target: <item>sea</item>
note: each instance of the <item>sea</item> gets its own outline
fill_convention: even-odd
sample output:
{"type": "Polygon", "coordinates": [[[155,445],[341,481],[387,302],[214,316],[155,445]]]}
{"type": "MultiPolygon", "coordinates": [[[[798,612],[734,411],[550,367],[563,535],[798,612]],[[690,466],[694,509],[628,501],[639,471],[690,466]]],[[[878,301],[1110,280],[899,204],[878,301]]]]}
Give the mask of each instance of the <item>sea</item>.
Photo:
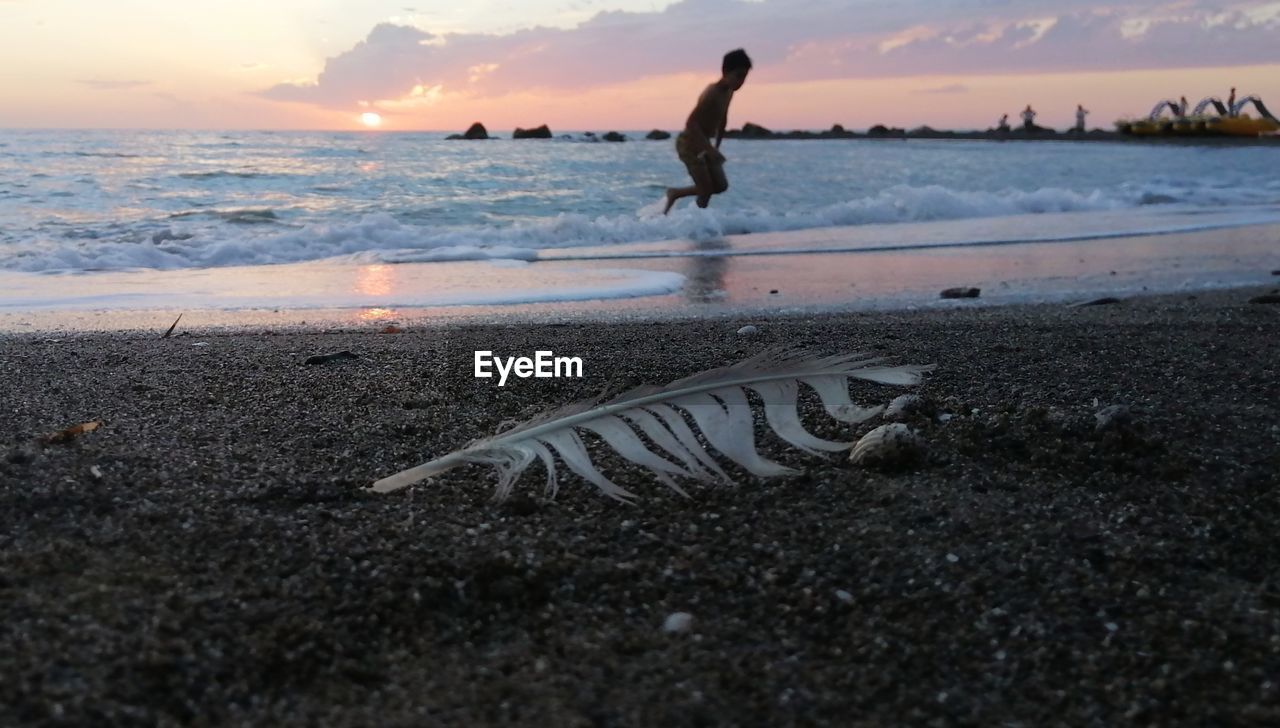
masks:
{"type": "Polygon", "coordinates": [[[1202,146],[1126,143],[833,140],[725,140],[730,190],[702,210],[685,199],[666,217],[661,212],[664,188],[689,183],[670,140],[647,140],[638,132],[622,143],[603,142],[576,131],[551,140],[447,141],[445,133],[244,131],[0,130],[0,310],[173,307],[176,296],[200,292],[185,304],[228,309],[270,306],[477,305],[669,295],[685,284],[679,269],[627,273],[626,260],[694,254],[812,254],[814,239],[826,250],[980,248],[1029,239],[1101,246],[1133,236],[1280,223],[1280,146],[1202,146]],[[436,290],[404,288],[354,299],[333,287],[334,276],[367,274],[370,266],[436,266],[428,279],[454,280],[442,271],[463,271],[465,280],[442,299],[436,290]],[[256,297],[219,281],[285,281],[294,274],[313,283],[256,297]],[[557,275],[543,261],[614,260],[591,276],[557,275]],[[522,296],[521,277],[540,281],[522,296]],[[147,298],[150,290],[163,291],[163,301],[147,298]]]}

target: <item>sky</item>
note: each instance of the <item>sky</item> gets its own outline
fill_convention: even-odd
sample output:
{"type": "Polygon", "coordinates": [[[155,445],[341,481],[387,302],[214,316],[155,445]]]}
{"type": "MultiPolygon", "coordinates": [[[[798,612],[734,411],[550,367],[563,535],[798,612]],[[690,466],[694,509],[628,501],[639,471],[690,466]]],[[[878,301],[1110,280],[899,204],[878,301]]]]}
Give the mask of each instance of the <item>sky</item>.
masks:
{"type": "Polygon", "coordinates": [[[480,120],[495,134],[546,123],[555,131],[678,129],[703,86],[717,78],[722,54],[741,46],[757,65],[732,106],[730,126],[749,121],[774,129],[827,128],[836,123],[858,130],[879,123],[902,127],[985,128],[1031,103],[1042,125],[1070,126],[1077,103],[1090,110],[1089,125],[1109,127],[1117,117],[1144,114],[1161,98],[1226,96],[1231,85],[1280,106],[1280,0],[677,0],[195,0],[0,0],[0,128],[326,129],[460,130],[480,120]]]}

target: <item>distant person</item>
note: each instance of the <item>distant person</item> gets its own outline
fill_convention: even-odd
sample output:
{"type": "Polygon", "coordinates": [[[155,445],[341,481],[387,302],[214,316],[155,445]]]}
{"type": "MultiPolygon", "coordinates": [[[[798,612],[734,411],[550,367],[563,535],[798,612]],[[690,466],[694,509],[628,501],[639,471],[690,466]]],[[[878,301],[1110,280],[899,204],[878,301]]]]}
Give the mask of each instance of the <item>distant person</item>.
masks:
{"type": "Polygon", "coordinates": [[[1179,108],[1177,114],[1179,118],[1185,118],[1187,115],[1189,104],[1187,99],[1184,94],[1180,99],[1179,108]]]}
{"type": "Polygon", "coordinates": [[[1235,106],[1236,100],[1236,88],[1232,87],[1230,90],[1230,94],[1226,106],[1228,116],[1234,117],[1236,114],[1235,106]]]}
{"type": "Polygon", "coordinates": [[[694,183],[688,187],[667,189],[664,214],[668,213],[676,201],[684,197],[695,196],[698,207],[706,209],[713,194],[723,193],[729,187],[723,168],[725,157],[718,151],[727,127],[727,113],[734,94],[742,87],[753,64],[743,48],[726,53],[722,62],[722,77],[703,91],[688,118],[684,130],[677,135],[675,146],[679,158],[685,165],[694,183]]]}
{"type": "Polygon", "coordinates": [[[1036,129],[1036,126],[1034,120],[1037,114],[1029,103],[1025,110],[1020,114],[1024,124],[1024,129],[1027,131],[1032,131],[1036,129]]]}
{"type": "Polygon", "coordinates": [[[1003,114],[999,121],[997,126],[997,130],[1001,132],[1008,132],[1010,128],[1008,121],[1008,113],[1003,114]]]}
{"type": "Polygon", "coordinates": [[[1076,122],[1075,131],[1081,133],[1085,132],[1086,126],[1086,117],[1090,112],[1083,107],[1082,105],[1078,104],[1076,112],[1076,122]]]}

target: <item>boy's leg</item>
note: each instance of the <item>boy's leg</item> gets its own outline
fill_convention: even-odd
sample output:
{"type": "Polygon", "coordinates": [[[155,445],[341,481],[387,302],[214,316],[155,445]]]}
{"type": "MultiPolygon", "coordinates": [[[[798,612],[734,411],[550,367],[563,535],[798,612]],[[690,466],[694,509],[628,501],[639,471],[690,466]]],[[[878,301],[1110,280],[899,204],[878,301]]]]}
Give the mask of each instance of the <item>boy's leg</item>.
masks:
{"type": "Polygon", "coordinates": [[[663,213],[667,214],[676,201],[685,197],[698,195],[697,203],[699,207],[705,208],[709,202],[714,187],[711,174],[707,164],[704,159],[685,160],[685,164],[695,185],[681,188],[668,188],[666,192],[667,203],[663,213]]]}

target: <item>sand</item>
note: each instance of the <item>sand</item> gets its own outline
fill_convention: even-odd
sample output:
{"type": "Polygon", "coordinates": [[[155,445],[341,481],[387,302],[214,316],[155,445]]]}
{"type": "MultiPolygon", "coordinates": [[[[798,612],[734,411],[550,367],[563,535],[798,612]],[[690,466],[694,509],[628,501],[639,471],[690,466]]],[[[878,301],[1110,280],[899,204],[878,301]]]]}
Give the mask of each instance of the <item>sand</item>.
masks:
{"type": "MultiPolygon", "coordinates": [[[[1061,305],[933,311],[647,323],[408,328],[403,333],[245,330],[204,332],[162,340],[155,334],[23,334],[0,339],[0,725],[230,724],[651,726],[756,725],[958,725],[1274,724],[1280,717],[1280,552],[1274,546],[1280,511],[1280,306],[1246,303],[1266,290],[1233,290],[1070,308],[1061,305]],[[492,502],[493,474],[466,467],[412,492],[382,496],[362,491],[369,482],[567,401],[646,382],[660,383],[782,344],[883,353],[897,362],[938,364],[919,391],[942,414],[913,422],[930,446],[925,462],[886,473],[797,452],[764,435],[760,450],[802,474],[730,487],[691,486],[685,499],[593,447],[606,471],[643,498],[621,506],[570,475],[554,503],[541,498],[542,473],[535,465],[507,503],[492,502]],[[471,377],[474,349],[521,354],[544,348],[585,358],[584,379],[495,382],[471,377]],[[92,419],[104,424],[65,443],[39,444],[38,437],[92,419]],[[1124,404],[1131,417],[1100,431],[1095,413],[1124,404]],[[678,611],[693,616],[687,631],[665,632],[662,625],[678,611]],[[307,357],[346,350],[359,356],[308,367],[307,357]],[[761,331],[750,339],[734,333],[749,322],[761,331]]],[[[819,436],[851,440],[871,426],[842,427],[807,407],[806,421],[819,436]]],[[[884,404],[901,390],[859,385],[860,401],[884,404]]]]}

